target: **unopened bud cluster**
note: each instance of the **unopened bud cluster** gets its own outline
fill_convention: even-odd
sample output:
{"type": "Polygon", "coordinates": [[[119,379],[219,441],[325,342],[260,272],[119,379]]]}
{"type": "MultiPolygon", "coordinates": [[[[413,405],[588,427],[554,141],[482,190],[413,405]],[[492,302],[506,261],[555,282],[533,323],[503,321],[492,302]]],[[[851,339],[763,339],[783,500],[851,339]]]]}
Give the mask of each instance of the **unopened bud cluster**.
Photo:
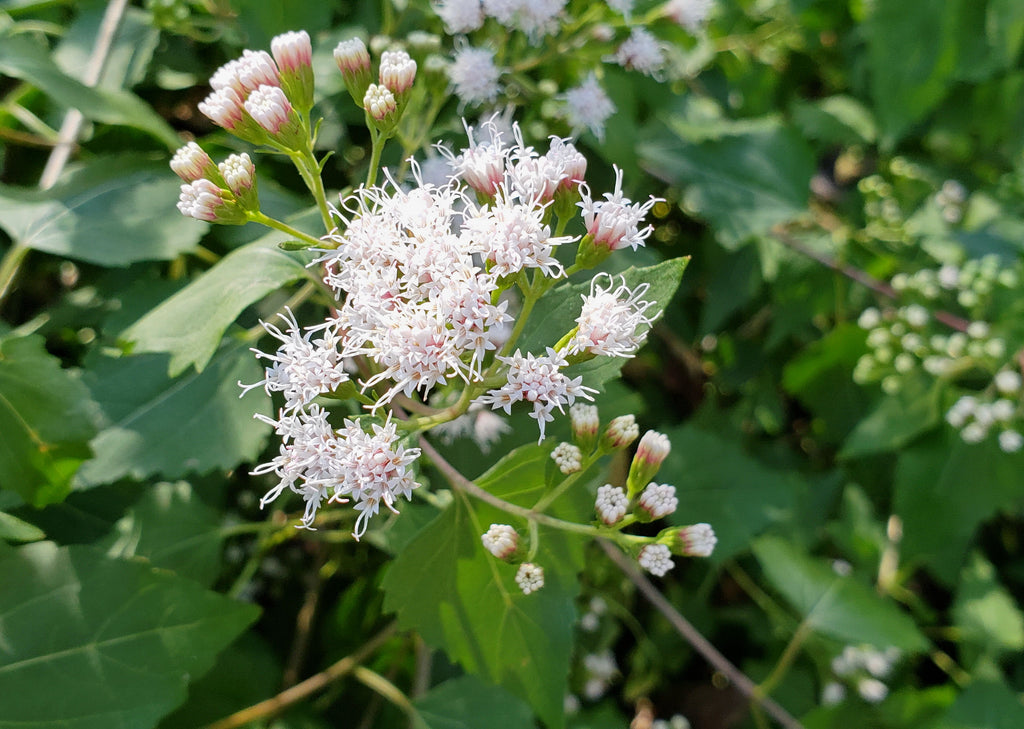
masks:
{"type": "Polygon", "coordinates": [[[958,266],[951,264],[893,277],[892,286],[905,298],[919,301],[899,308],[867,308],[857,322],[867,333],[866,342],[870,350],[859,359],[852,375],[857,383],[879,382],[886,393],[894,395],[902,391],[908,378],[934,378],[954,386],[961,383],[972,388],[968,393],[961,389],[945,417],[967,443],[979,443],[994,434],[1002,451],[1015,453],[1024,443],[1024,394],[1021,387],[1021,364],[1018,358],[1019,343],[1011,345],[1001,333],[1014,331],[1012,325],[990,322],[986,317],[999,317],[1002,301],[1017,289],[1022,279],[1016,268],[1002,268],[998,256],[987,256],[958,266]],[[944,311],[965,311],[972,316],[960,330],[953,330],[925,306],[944,311]]]}
{"type": "Polygon", "coordinates": [[[334,51],[334,57],[346,87],[353,100],[366,111],[368,121],[381,132],[387,134],[393,130],[406,107],[416,74],[417,64],[406,51],[398,49],[383,52],[380,56],[376,84],[373,80],[371,55],[362,40],[355,38],[338,43],[334,51]]]}

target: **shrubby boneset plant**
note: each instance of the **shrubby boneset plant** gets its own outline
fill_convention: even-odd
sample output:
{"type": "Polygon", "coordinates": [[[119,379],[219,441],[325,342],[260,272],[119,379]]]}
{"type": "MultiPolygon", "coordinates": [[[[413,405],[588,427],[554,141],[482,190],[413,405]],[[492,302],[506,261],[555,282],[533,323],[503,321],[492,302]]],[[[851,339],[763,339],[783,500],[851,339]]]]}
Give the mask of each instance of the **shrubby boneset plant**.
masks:
{"type": "MultiPolygon", "coordinates": [[[[255,164],[248,153],[233,154],[217,165],[194,141],[179,149],[170,166],[183,180],[178,208],[186,216],[221,224],[259,223],[290,235],[286,248],[306,251],[327,306],[323,320],[300,324],[295,297],[277,321],[260,322],[277,345],[273,351],[252,350],[268,363],[261,381],[241,384],[243,395],[256,388],[281,400],[275,418],[257,414],[280,438],[279,454],[251,471],[276,480],[259,503],[264,507],[290,491],[304,500],[300,526],[313,530],[321,508],[348,503],[357,513],[352,534],[359,540],[382,509],[397,514],[399,503],[421,488],[419,436],[436,429],[444,439],[469,434],[486,446],[510,428],[500,416],[522,406],[537,423],[540,444],[556,414],[570,417],[574,442],[553,445],[550,454],[560,475],[530,514],[539,514],[574,485],[603,456],[628,447],[640,433],[632,415],[614,418],[602,432],[596,407],[586,404],[599,393],[570,368],[596,358],[633,357],[664,304],[648,298],[651,286],[593,270],[615,252],[643,246],[653,230],[644,220],[658,199],[634,202],[624,194],[621,169],[612,192],[593,194],[586,180],[587,161],[570,140],[552,136],[545,152],[528,145],[517,124],[506,135],[493,120],[466,129],[469,145],[457,152],[438,144],[449,171],[442,181],[428,182],[413,160],[409,185],[379,166],[383,147],[409,109],[418,66],[405,50],[384,50],[373,74],[371,53],[358,38],[340,43],[333,53],[349,94],[363,110],[373,147],[366,182],[336,204],[328,199],[314,147],[312,48],[309,35],[300,30],[275,37],[269,53],[248,50],[212,75],[212,92],[198,108],[217,124],[244,141],[291,158],[314,198],[326,231],[317,239],[265,214],[260,208],[255,164]],[[532,352],[522,345],[537,307],[557,283],[585,271],[591,276],[572,329],[532,352]],[[332,410],[343,411],[340,427],[332,419],[332,410]]],[[[562,523],[569,531],[614,539],[651,573],[663,576],[672,565],[671,555],[709,556],[717,540],[709,524],[667,528],[655,537],[624,534],[624,527],[665,518],[676,509],[675,486],[652,482],[671,445],[665,436],[650,430],[639,442],[624,489],[607,484],[597,490],[593,524],[562,523]]],[[[493,524],[480,538],[485,549],[498,559],[518,565],[514,580],[525,595],[544,587],[544,566],[536,563],[538,540],[535,520],[525,516],[526,541],[512,524],[493,524]]],[[[528,19],[523,9],[504,19],[529,35],[543,34],[554,17],[528,19]]],[[[652,41],[630,37],[632,51],[619,50],[618,62],[643,70],[641,46],[652,41]]],[[[464,90],[464,103],[492,92],[464,90]]],[[[441,6],[452,22],[455,3],[441,6]]]]}

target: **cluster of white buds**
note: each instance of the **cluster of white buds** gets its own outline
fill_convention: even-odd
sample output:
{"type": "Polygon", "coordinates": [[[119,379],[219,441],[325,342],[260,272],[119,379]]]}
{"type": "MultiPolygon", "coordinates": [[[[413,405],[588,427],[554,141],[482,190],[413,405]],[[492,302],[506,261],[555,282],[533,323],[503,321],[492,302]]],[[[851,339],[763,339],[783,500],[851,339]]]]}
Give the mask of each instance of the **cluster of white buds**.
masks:
{"type": "Polygon", "coordinates": [[[515,582],[526,596],[540,589],[544,586],[544,572],[541,566],[529,562],[525,562],[520,565],[515,576],[515,582]]]}
{"type": "Polygon", "coordinates": [[[822,690],[822,704],[827,705],[835,705],[846,699],[848,685],[853,686],[862,699],[870,703],[878,703],[885,699],[888,694],[888,687],[882,680],[890,675],[901,654],[897,648],[892,647],[882,650],[866,645],[860,646],[846,646],[841,653],[832,660],[831,665],[832,672],[836,678],[826,682],[822,690]]]}
{"type": "Polygon", "coordinates": [[[585,679],[583,690],[584,697],[591,701],[595,701],[604,696],[618,672],[618,667],[613,654],[608,648],[596,653],[587,653],[582,660],[582,666],[585,679]]]}
{"type": "Polygon", "coordinates": [[[893,289],[905,295],[915,294],[930,302],[952,295],[961,307],[976,318],[983,317],[993,303],[993,299],[1005,291],[1016,289],[1021,281],[1019,265],[1010,266],[997,255],[990,254],[978,259],[967,260],[960,266],[948,263],[936,268],[923,268],[911,274],[900,273],[892,277],[891,284],[893,289]]]}
{"type": "Polygon", "coordinates": [[[958,180],[948,179],[942,185],[940,190],[935,196],[935,202],[939,207],[944,221],[952,226],[958,223],[963,219],[965,204],[968,198],[968,191],[958,180]]]}
{"type": "MultiPolygon", "coordinates": [[[[961,395],[946,413],[946,420],[969,443],[979,443],[995,432],[1001,450],[1014,453],[1024,447],[1024,393],[1021,386],[1021,367],[1015,347],[1011,347],[1000,332],[1014,330],[998,322],[990,324],[986,317],[997,317],[1002,309],[1000,302],[1020,286],[1021,278],[1018,267],[1005,267],[998,256],[990,255],[958,265],[950,264],[909,274],[896,274],[890,283],[904,297],[926,303],[930,307],[966,310],[972,318],[959,325],[948,316],[934,315],[920,303],[912,303],[897,309],[868,308],[861,313],[857,324],[867,332],[866,342],[870,350],[859,359],[853,373],[856,383],[880,382],[883,390],[891,395],[903,390],[905,378],[930,376],[951,383],[963,380],[973,391],[961,395]],[[990,378],[985,387],[976,388],[982,372],[990,378]],[[949,325],[956,324],[958,330],[949,333],[949,325]]],[[[950,187],[947,196],[956,192],[950,187]]]]}
{"type": "Polygon", "coordinates": [[[385,51],[381,54],[378,66],[377,83],[373,83],[372,62],[370,54],[362,40],[357,37],[339,43],[334,50],[333,54],[347,90],[355,103],[366,111],[368,123],[387,136],[392,133],[406,107],[417,72],[417,64],[406,51],[400,49],[385,51]]]}
{"type": "Polygon", "coordinates": [[[555,462],[561,473],[568,475],[577,472],[581,469],[582,461],[582,453],[578,446],[568,443],[559,443],[551,453],[551,457],[555,462]]]}

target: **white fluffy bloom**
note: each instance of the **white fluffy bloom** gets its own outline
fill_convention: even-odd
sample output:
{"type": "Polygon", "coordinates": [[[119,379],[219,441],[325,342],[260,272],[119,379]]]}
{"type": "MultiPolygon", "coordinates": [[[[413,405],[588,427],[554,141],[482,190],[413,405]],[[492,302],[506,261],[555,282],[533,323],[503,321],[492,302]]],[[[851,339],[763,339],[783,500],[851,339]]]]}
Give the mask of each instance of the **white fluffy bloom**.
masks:
{"type": "Polygon", "coordinates": [[[650,76],[655,76],[665,64],[665,56],[663,48],[657,38],[645,28],[638,26],[633,28],[628,38],[620,45],[615,54],[605,60],[614,62],[627,69],[636,70],[650,76]]]}
{"type": "Polygon", "coordinates": [[[360,512],[353,533],[357,539],[364,534],[370,518],[377,513],[381,504],[396,514],[394,503],[400,495],[411,499],[411,491],[419,486],[409,469],[410,464],[419,456],[419,449],[394,445],[398,439],[396,427],[390,420],[372,426],[372,433],[366,433],[357,422],[346,420],[341,432],[335,432],[327,420],[327,413],[314,404],[306,411],[300,410],[293,414],[281,413],[278,421],[263,417],[259,418],[273,426],[282,439],[279,455],[251,471],[255,475],[274,473],[280,482],[262,498],[261,507],[274,500],[287,488],[303,496],[306,504],[302,525],[310,529],[323,500],[340,503],[354,501],[356,510],[360,512]]]}
{"type": "Polygon", "coordinates": [[[485,18],[482,4],[480,0],[442,0],[434,4],[435,11],[444,23],[448,34],[462,34],[471,32],[482,27],[485,18]]]}
{"type": "Polygon", "coordinates": [[[491,206],[474,208],[466,212],[462,227],[463,241],[468,250],[479,251],[490,265],[489,272],[499,277],[509,276],[527,268],[539,268],[545,276],[557,278],[565,272],[562,266],[552,254],[555,246],[573,242],[574,238],[566,236],[552,238],[550,228],[543,224],[544,208],[535,207],[531,202],[523,204],[510,198],[507,191],[503,190],[491,206]]]}
{"type": "Polygon", "coordinates": [[[582,454],[579,448],[572,444],[562,442],[551,452],[551,457],[558,466],[561,473],[568,475],[576,472],[580,470],[582,462],[582,454]]]}
{"type": "Polygon", "coordinates": [[[665,545],[661,544],[651,544],[643,547],[638,557],[638,561],[641,567],[656,576],[663,576],[674,566],[669,548],[665,545]]]}
{"type": "Polygon", "coordinates": [[[713,4],[713,0],[669,0],[665,7],[666,15],[693,34],[697,34],[702,28],[713,4]]]}
{"type": "Polygon", "coordinates": [[[588,233],[593,239],[594,245],[607,247],[611,250],[618,250],[627,246],[635,250],[638,246],[642,246],[653,230],[653,226],[639,227],[646,215],[660,199],[652,196],[648,201],[642,204],[633,202],[622,194],[623,171],[615,166],[616,176],[615,190],[611,193],[604,193],[605,200],[593,200],[586,185],[580,185],[581,200],[577,205],[582,209],[584,222],[588,233]]]}
{"type": "Polygon", "coordinates": [[[488,16],[492,17],[507,28],[520,30],[535,40],[540,37],[557,29],[556,18],[563,10],[567,0],[483,0],[484,11],[488,16]]]}
{"type": "Polygon", "coordinates": [[[643,283],[630,291],[623,277],[617,287],[615,279],[607,274],[598,274],[593,278],[589,295],[583,295],[583,306],[577,321],[577,331],[566,348],[570,354],[589,352],[593,354],[620,357],[632,356],[645,339],[646,332],[637,334],[638,327],[650,325],[651,320],[645,313],[652,303],[641,298],[649,288],[649,284],[643,283]],[[607,287],[602,287],[601,282],[607,278],[607,287]]]}
{"type": "Polygon", "coordinates": [[[454,94],[459,98],[461,107],[478,105],[494,101],[500,92],[499,80],[501,72],[494,62],[494,52],[487,49],[464,45],[455,51],[455,55],[447,70],[454,94]]]}
{"type": "Polygon", "coordinates": [[[609,526],[616,524],[625,516],[628,506],[628,498],[622,488],[607,484],[598,488],[595,506],[595,511],[603,523],[609,526]]]}
{"type": "Polygon", "coordinates": [[[267,393],[282,392],[285,398],[284,410],[289,413],[308,404],[318,395],[332,391],[349,379],[339,348],[341,340],[336,321],[328,321],[318,326],[306,328],[303,335],[290,309],[278,315],[289,325],[283,332],[275,325],[261,321],[263,328],[282,343],[275,354],[268,354],[252,348],[256,356],[274,362],[265,371],[265,379],[250,385],[239,384],[242,388],[242,394],[262,385],[267,393]]]}
{"type": "Polygon", "coordinates": [[[505,524],[491,524],[487,532],[482,535],[481,540],[485,549],[498,559],[505,560],[514,554],[518,546],[519,537],[514,528],[505,524]]]}
{"type": "Polygon", "coordinates": [[[545,425],[553,419],[552,411],[556,408],[563,413],[565,405],[572,405],[576,398],[592,400],[591,393],[597,391],[582,385],[582,377],[568,378],[560,369],[568,365],[563,355],[549,347],[546,356],[538,357],[529,353],[524,357],[518,349],[511,357],[498,356],[498,360],[508,366],[507,383],[500,388],[491,390],[478,398],[476,402],[489,405],[494,409],[503,408],[507,414],[511,414],[511,405],[524,400],[533,403],[533,412],[529,415],[537,420],[540,428],[540,442],[544,437],[545,425]]]}
{"type": "Polygon", "coordinates": [[[833,706],[843,701],[846,696],[846,689],[844,685],[836,681],[829,681],[822,687],[821,702],[825,706],[833,706]]]}
{"type": "Polygon", "coordinates": [[[603,141],[606,120],[615,112],[614,104],[600,85],[595,74],[591,73],[580,85],[568,89],[561,98],[564,102],[562,109],[565,118],[573,129],[574,133],[578,133],[585,129],[589,130],[597,139],[603,141]]]}
{"type": "Polygon", "coordinates": [[[1018,371],[1010,370],[1002,370],[995,375],[994,379],[994,383],[998,391],[1003,394],[1013,394],[1019,391],[1021,387],[1022,378],[1018,371]]]}
{"type": "Polygon", "coordinates": [[[482,453],[488,453],[492,445],[498,442],[503,435],[511,431],[511,427],[501,415],[486,409],[480,403],[472,403],[464,414],[447,423],[436,426],[432,432],[437,434],[445,444],[449,445],[459,438],[468,437],[472,439],[480,449],[482,453]]]}
{"type": "Polygon", "coordinates": [[[544,586],[544,573],[541,567],[533,563],[524,563],[519,566],[515,577],[515,581],[524,594],[528,595],[540,589],[544,586]]]}
{"type": "Polygon", "coordinates": [[[1013,453],[1019,451],[1024,445],[1024,436],[1016,430],[1004,430],[999,434],[998,439],[999,446],[1001,450],[1007,453],[1013,453]]]}
{"type": "Polygon", "coordinates": [[[857,682],[857,691],[865,701],[872,703],[878,703],[885,699],[888,694],[888,687],[880,681],[874,678],[864,677],[857,682]]]}

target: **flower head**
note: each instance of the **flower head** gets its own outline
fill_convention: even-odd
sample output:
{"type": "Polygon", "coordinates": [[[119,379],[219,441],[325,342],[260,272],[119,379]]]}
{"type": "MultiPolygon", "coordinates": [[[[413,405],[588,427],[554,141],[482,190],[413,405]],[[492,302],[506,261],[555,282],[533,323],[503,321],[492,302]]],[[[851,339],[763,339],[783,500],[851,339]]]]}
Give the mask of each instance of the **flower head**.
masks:
{"type": "Polygon", "coordinates": [[[499,80],[501,73],[494,61],[494,52],[484,48],[478,48],[463,44],[456,52],[448,69],[448,73],[453,92],[460,99],[460,107],[475,106],[494,101],[500,92],[499,80]]]}
{"type": "Polygon", "coordinates": [[[623,489],[606,484],[598,488],[595,506],[595,510],[598,516],[605,525],[611,526],[619,522],[625,515],[628,508],[628,499],[623,489]]]}
{"type": "Polygon", "coordinates": [[[605,200],[593,201],[588,189],[582,188],[582,200],[579,205],[583,212],[584,222],[595,246],[616,250],[629,246],[634,250],[643,245],[654,228],[649,225],[643,228],[639,227],[646,215],[660,199],[652,197],[644,204],[634,203],[622,194],[622,170],[616,167],[616,181],[614,193],[604,193],[605,200]]]}
{"type": "Polygon", "coordinates": [[[572,444],[562,442],[551,452],[551,457],[558,466],[561,473],[568,475],[579,471],[582,463],[582,454],[579,448],[572,444]]]}
{"type": "Polygon", "coordinates": [[[285,32],[271,39],[271,51],[279,69],[281,86],[294,106],[304,112],[308,112],[313,106],[314,77],[312,63],[312,49],[309,35],[305,30],[285,32]]]}
{"type": "Polygon", "coordinates": [[[498,559],[506,560],[513,556],[519,546],[519,535],[512,526],[504,524],[491,524],[487,532],[482,535],[481,539],[485,549],[498,559]]]}
{"type": "Polygon", "coordinates": [[[646,331],[638,333],[639,328],[650,326],[651,320],[645,313],[652,303],[641,298],[648,290],[650,284],[642,283],[631,291],[624,280],[616,287],[614,278],[605,274],[598,274],[592,279],[590,293],[583,295],[583,306],[577,321],[577,330],[567,347],[568,354],[589,353],[595,355],[622,357],[633,355],[645,339],[646,331]],[[603,280],[608,282],[606,288],[601,285],[603,280]]]}
{"type": "Polygon", "coordinates": [[[520,565],[515,576],[515,581],[525,595],[528,595],[540,589],[544,586],[544,570],[538,565],[528,562],[520,565]]]}
{"type": "Polygon", "coordinates": [[[663,576],[674,566],[669,548],[662,544],[649,544],[642,548],[638,557],[638,561],[641,567],[656,576],[663,576]]]}
{"type": "Polygon", "coordinates": [[[603,141],[606,120],[615,112],[615,106],[598,82],[595,74],[591,73],[582,83],[567,90],[561,97],[564,103],[562,111],[574,132],[578,133],[585,129],[589,130],[599,141],[603,141]]]}
{"type": "Polygon", "coordinates": [[[675,486],[667,484],[650,483],[641,494],[639,500],[639,506],[647,515],[652,520],[667,516],[676,510],[678,503],[675,486]]]}
{"type": "Polygon", "coordinates": [[[625,68],[639,71],[650,76],[655,76],[665,64],[665,53],[656,37],[645,28],[638,26],[633,28],[628,39],[621,44],[614,55],[607,60],[612,60],[625,68]]]}
{"type": "Polygon", "coordinates": [[[450,34],[462,34],[471,32],[483,26],[485,16],[481,0],[440,0],[434,3],[434,10],[444,23],[446,31],[450,34]]]}

